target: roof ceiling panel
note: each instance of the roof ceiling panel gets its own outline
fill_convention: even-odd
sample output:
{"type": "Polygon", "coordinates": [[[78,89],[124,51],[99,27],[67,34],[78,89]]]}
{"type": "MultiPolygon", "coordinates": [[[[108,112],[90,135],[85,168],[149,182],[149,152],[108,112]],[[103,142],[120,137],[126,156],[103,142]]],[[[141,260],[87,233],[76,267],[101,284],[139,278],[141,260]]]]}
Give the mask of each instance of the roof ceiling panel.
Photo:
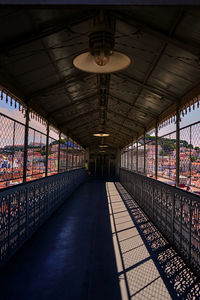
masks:
{"type": "Polygon", "coordinates": [[[31,99],[30,105],[39,107],[44,112],[62,129],[75,135],[77,139],[88,145],[92,143],[98,143],[99,139],[91,135],[98,130],[102,116],[100,116],[100,94],[105,93],[105,115],[103,120],[106,129],[111,131],[111,136],[106,139],[109,144],[121,145],[130,141],[134,135],[142,132],[166,110],[179,101],[182,96],[200,81],[199,55],[200,31],[199,21],[200,17],[200,11],[185,7],[180,8],[176,7],[108,7],[105,13],[115,19],[115,49],[129,55],[133,62],[126,70],[108,76],[85,73],[74,68],[72,63],[73,57],[88,49],[88,34],[91,29],[92,18],[98,14],[98,9],[93,7],[83,8],[77,6],[73,7],[48,9],[44,8],[32,9],[20,8],[0,9],[1,23],[0,34],[2,45],[0,52],[0,63],[1,71],[9,84],[9,88],[13,86],[13,92],[17,86],[19,93],[31,99]]]}

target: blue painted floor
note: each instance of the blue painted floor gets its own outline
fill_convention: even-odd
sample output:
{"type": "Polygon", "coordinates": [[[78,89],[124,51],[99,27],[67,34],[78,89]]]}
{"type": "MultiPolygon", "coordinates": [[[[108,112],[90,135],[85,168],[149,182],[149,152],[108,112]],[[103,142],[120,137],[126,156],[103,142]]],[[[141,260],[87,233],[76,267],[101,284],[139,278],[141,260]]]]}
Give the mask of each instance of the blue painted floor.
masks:
{"type": "Polygon", "coordinates": [[[38,231],[16,254],[1,271],[0,278],[0,300],[110,300],[143,300],[150,299],[157,300],[200,299],[200,280],[190,270],[181,258],[147,217],[135,201],[119,182],[106,182],[102,180],[92,180],[80,186],[80,187],[53,215],[38,231]]]}
{"type": "Polygon", "coordinates": [[[105,182],[96,180],[83,184],[54,214],[22,248],[16,254],[1,271],[0,280],[0,300],[30,300],[34,299],[41,300],[51,299],[84,300],[116,300],[121,299],[111,231],[108,204],[106,193],[105,182]]]}

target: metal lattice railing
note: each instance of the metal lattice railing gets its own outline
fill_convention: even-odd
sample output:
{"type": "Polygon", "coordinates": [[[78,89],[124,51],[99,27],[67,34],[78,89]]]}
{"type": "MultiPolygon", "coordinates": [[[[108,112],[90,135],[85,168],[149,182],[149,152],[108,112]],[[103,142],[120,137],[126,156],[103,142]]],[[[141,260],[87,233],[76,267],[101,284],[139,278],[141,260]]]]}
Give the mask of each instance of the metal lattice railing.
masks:
{"type": "Polygon", "coordinates": [[[59,206],[64,202],[67,198],[85,179],[85,171],[82,169],[78,169],[63,173],[30,182],[13,187],[10,187],[1,191],[0,196],[0,266],[4,265],[7,261],[24,243],[52,213],[59,206]]]}
{"type": "Polygon", "coordinates": [[[122,169],[120,171],[120,181],[127,190],[134,198],[145,212],[156,225],[163,234],[182,256],[185,261],[190,265],[198,275],[200,271],[200,198],[196,195],[148,177],[137,173],[122,169]]]}

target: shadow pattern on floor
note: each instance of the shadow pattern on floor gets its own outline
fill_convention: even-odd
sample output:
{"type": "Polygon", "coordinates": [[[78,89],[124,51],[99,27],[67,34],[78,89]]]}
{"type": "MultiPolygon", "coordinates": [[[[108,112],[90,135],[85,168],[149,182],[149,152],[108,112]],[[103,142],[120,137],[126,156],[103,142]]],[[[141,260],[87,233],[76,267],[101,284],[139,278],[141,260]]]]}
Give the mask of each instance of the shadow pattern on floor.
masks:
{"type": "MultiPolygon", "coordinates": [[[[129,213],[138,232],[150,255],[150,257],[154,263],[170,295],[171,299],[200,299],[200,282],[193,273],[187,266],[181,258],[166,240],[155,226],[149,219],[136,202],[120,183],[116,182],[115,185],[129,213]]],[[[138,278],[130,278],[129,271],[139,266],[136,264],[130,264],[129,267],[124,269],[125,278],[129,295],[128,299],[143,299],[139,297],[136,297],[139,291],[135,294],[131,293],[132,288],[130,283],[138,278]]],[[[150,264],[146,270],[146,274],[141,275],[144,276],[152,277],[151,285],[157,278],[152,276],[152,269],[150,264]]],[[[126,260],[125,256],[131,249],[126,249],[125,253],[120,244],[121,250],[121,258],[126,265],[125,259],[126,260]]],[[[157,295],[156,299],[165,299],[169,297],[161,293],[157,295]]],[[[135,245],[138,249],[138,256],[142,256],[142,250],[140,245],[135,245]]],[[[154,299],[150,296],[146,295],[144,299],[154,299]]],[[[148,259],[144,259],[142,263],[146,263],[148,259]]],[[[131,234],[128,238],[126,239],[131,239],[131,234]]]]}

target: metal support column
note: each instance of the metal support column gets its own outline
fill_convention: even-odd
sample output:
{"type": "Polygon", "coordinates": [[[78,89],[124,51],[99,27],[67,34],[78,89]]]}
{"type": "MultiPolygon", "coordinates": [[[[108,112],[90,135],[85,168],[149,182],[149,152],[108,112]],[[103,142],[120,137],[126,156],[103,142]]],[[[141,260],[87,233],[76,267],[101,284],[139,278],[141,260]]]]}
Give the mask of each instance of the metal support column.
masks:
{"type": "Polygon", "coordinates": [[[158,122],[156,121],[155,136],[155,179],[159,178],[158,177],[158,122]]]}
{"type": "Polygon", "coordinates": [[[178,106],[177,105],[176,114],[176,184],[177,188],[179,186],[180,170],[180,110],[178,106]]]}
{"type": "Polygon", "coordinates": [[[137,136],[136,147],[136,172],[138,172],[138,138],[137,136]]]}
{"type": "Polygon", "coordinates": [[[47,128],[46,143],[46,150],[45,165],[45,175],[47,178],[48,174],[48,160],[49,146],[49,121],[47,121],[47,128]]]}
{"type": "Polygon", "coordinates": [[[146,131],[144,131],[144,174],[146,174],[146,131]]]}
{"type": "Polygon", "coordinates": [[[25,115],[26,119],[25,128],[24,145],[24,154],[23,171],[23,181],[25,184],[26,180],[27,164],[28,154],[28,137],[29,121],[29,114],[30,110],[28,106],[26,109],[26,113],[25,115]]]}
{"type": "Polygon", "coordinates": [[[60,150],[61,136],[61,132],[59,132],[59,138],[58,151],[58,174],[60,171],[60,150]]]}

